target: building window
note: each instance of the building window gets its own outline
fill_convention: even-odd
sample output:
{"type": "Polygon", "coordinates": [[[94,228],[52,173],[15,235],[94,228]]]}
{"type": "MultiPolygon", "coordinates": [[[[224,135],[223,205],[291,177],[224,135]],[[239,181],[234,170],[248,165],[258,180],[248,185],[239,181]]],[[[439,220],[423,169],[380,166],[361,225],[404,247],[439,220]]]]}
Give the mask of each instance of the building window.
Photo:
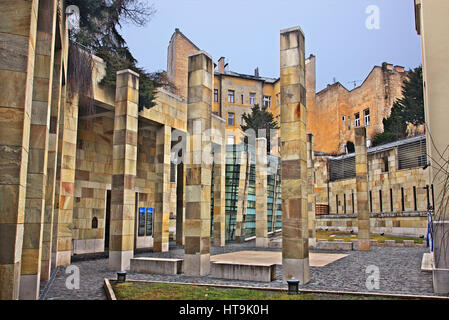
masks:
{"type": "Polygon", "coordinates": [[[229,137],[228,135],[227,144],[231,145],[235,144],[235,137],[231,135],[229,137]]]}
{"type": "Polygon", "coordinates": [[[256,94],[254,93],[250,93],[250,96],[249,101],[250,105],[255,105],[256,99],[256,94]]]}
{"type": "Polygon", "coordinates": [[[366,147],[369,148],[371,147],[372,143],[371,139],[367,139],[366,142],[366,147]]]}
{"type": "Polygon", "coordinates": [[[263,99],[263,106],[269,108],[271,107],[271,97],[269,96],[264,96],[263,99]]]}
{"type": "Polygon", "coordinates": [[[233,90],[228,90],[228,102],[231,103],[235,103],[235,91],[233,90]]]}
{"type": "Polygon", "coordinates": [[[93,217],[92,222],[92,229],[97,229],[98,227],[98,219],[95,217],[93,217]]]}
{"type": "Polygon", "coordinates": [[[177,168],[175,163],[171,162],[170,163],[170,181],[171,183],[175,183],[176,181],[176,176],[177,170],[176,170],[177,168]]]}
{"type": "Polygon", "coordinates": [[[369,125],[370,125],[370,113],[369,109],[365,109],[367,110],[364,110],[364,122],[366,126],[369,125]]]}
{"type": "Polygon", "coordinates": [[[347,128],[346,127],[346,116],[342,116],[342,119],[343,129],[347,128]]]}
{"type": "Polygon", "coordinates": [[[348,130],[351,130],[351,118],[352,117],[348,116],[348,130]]]}
{"type": "Polygon", "coordinates": [[[276,106],[279,106],[281,104],[280,101],[280,94],[278,94],[280,93],[276,94],[276,106]]]}
{"type": "Polygon", "coordinates": [[[214,89],[214,102],[218,102],[218,89],[214,89]]]}
{"type": "Polygon", "coordinates": [[[361,114],[357,113],[355,115],[355,121],[354,119],[355,123],[355,127],[360,127],[360,115],[361,114]]]}
{"type": "Polygon", "coordinates": [[[228,114],[228,126],[234,126],[235,124],[235,114],[230,112],[228,114]]]}
{"type": "Polygon", "coordinates": [[[383,161],[382,172],[389,172],[389,162],[388,157],[384,157],[382,161],[383,161]]]}

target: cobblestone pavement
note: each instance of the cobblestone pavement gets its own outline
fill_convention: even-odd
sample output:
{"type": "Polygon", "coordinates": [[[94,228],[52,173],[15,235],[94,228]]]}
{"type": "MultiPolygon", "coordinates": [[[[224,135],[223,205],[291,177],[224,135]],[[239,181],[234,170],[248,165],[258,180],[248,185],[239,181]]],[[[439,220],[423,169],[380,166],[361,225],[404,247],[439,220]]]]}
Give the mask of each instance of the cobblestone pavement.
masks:
{"type": "MultiPolygon", "coordinates": [[[[383,247],[374,247],[368,252],[351,251],[338,253],[348,253],[348,256],[324,267],[311,267],[311,282],[301,288],[308,289],[339,291],[351,291],[370,292],[366,287],[367,276],[366,268],[371,265],[377,266],[380,271],[380,288],[371,292],[384,293],[393,293],[429,295],[433,295],[432,280],[432,273],[425,273],[420,270],[423,253],[427,252],[427,248],[383,247]]],[[[65,283],[69,274],[65,273],[65,267],[59,268],[56,272],[54,280],[50,285],[44,298],[49,300],[66,299],[72,300],[79,299],[87,300],[106,299],[103,287],[103,278],[116,278],[116,273],[107,269],[108,261],[105,254],[89,256],[75,256],[72,260],[72,264],[78,266],[80,270],[80,290],[67,290],[65,283]]],[[[282,283],[282,266],[277,266],[277,279],[271,283],[218,279],[210,277],[196,277],[181,275],[155,275],[128,273],[127,279],[163,281],[186,283],[196,283],[281,288],[286,288],[286,284],[282,283]]],[[[280,251],[280,249],[258,249],[253,247],[251,243],[228,245],[224,248],[212,248],[212,255],[245,250],[280,251]]],[[[182,247],[172,246],[169,253],[153,253],[151,251],[135,253],[137,257],[147,256],[160,257],[183,258],[184,252],[182,247]]],[[[327,251],[312,251],[320,252],[337,253],[327,251]]],[[[43,283],[42,288],[47,284],[43,283]]]]}

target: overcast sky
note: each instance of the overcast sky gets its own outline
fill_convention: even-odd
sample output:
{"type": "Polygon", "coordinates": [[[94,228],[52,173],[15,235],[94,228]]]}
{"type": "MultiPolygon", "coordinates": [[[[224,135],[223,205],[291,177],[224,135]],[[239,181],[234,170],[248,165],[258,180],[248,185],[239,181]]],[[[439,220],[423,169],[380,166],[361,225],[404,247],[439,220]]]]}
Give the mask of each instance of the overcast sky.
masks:
{"type": "Polygon", "coordinates": [[[167,47],[172,34],[177,27],[200,48],[211,54],[215,62],[222,56],[227,58],[230,70],[241,73],[253,74],[255,68],[259,67],[261,76],[277,78],[279,74],[279,30],[299,25],[305,33],[306,41],[306,57],[313,53],[317,58],[317,90],[321,90],[335,78],[350,90],[353,86],[352,81],[364,80],[374,66],[386,62],[410,68],[420,65],[421,61],[420,39],[415,30],[413,0],[220,0],[147,0],[153,3],[157,11],[149,24],[142,29],[128,24],[122,30],[128,44],[141,66],[150,71],[166,70],[167,47]],[[367,8],[374,5],[379,8],[379,24],[377,29],[376,20],[371,20],[375,11],[366,12],[367,8]],[[367,18],[373,28],[369,30],[366,26],[367,18]]]}

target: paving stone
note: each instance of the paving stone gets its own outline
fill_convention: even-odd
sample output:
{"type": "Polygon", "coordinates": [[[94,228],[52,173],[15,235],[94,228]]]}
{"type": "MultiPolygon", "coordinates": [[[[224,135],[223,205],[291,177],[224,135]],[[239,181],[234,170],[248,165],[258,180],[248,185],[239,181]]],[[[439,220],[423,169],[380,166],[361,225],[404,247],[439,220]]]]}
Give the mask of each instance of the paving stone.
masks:
{"type": "MultiPolygon", "coordinates": [[[[311,280],[308,284],[300,287],[304,289],[351,291],[410,294],[433,295],[432,275],[421,271],[421,263],[423,255],[429,250],[425,248],[393,247],[372,247],[370,251],[344,251],[349,255],[324,267],[311,267],[311,280]],[[366,287],[366,282],[368,275],[365,270],[371,265],[378,266],[380,273],[380,290],[370,291],[366,287]]],[[[116,273],[108,270],[107,254],[99,254],[86,257],[76,256],[72,263],[80,268],[80,290],[70,290],[66,288],[65,283],[69,274],[65,274],[65,268],[59,268],[45,298],[49,300],[85,300],[106,299],[103,287],[103,278],[116,278],[116,273]]],[[[276,280],[268,283],[261,282],[218,279],[210,276],[200,277],[187,276],[183,274],[173,275],[156,275],[132,273],[128,273],[127,279],[174,282],[181,283],[193,283],[249,286],[267,288],[286,288],[286,284],[282,282],[282,267],[278,265],[276,273],[276,280]]],[[[225,247],[211,248],[213,255],[247,250],[262,251],[280,251],[279,249],[265,248],[255,248],[255,242],[241,244],[229,244],[225,247]]],[[[169,252],[155,253],[151,251],[136,253],[136,257],[151,257],[184,258],[184,247],[176,246],[171,246],[169,252]]],[[[317,252],[336,253],[322,250],[314,250],[310,252],[317,252]]],[[[41,287],[43,289],[46,283],[43,283],[41,287]]]]}

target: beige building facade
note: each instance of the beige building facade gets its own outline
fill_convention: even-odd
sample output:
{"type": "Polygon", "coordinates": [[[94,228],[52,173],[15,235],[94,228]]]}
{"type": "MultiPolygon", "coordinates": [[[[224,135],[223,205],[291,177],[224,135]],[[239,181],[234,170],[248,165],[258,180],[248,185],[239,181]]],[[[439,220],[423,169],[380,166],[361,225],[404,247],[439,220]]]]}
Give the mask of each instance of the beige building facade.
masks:
{"type": "Polygon", "coordinates": [[[448,129],[447,125],[449,120],[448,106],[449,92],[449,51],[447,35],[445,31],[449,28],[449,22],[447,18],[449,14],[449,2],[442,0],[431,1],[427,0],[415,0],[415,8],[416,30],[421,37],[423,69],[426,132],[427,140],[433,142],[428,144],[428,160],[430,167],[429,178],[433,182],[436,202],[434,208],[434,240],[435,248],[434,257],[435,263],[433,272],[434,288],[437,293],[449,294],[449,240],[447,236],[449,229],[449,210],[447,206],[447,181],[448,177],[446,169],[440,170],[447,167],[448,161],[448,129]]]}

